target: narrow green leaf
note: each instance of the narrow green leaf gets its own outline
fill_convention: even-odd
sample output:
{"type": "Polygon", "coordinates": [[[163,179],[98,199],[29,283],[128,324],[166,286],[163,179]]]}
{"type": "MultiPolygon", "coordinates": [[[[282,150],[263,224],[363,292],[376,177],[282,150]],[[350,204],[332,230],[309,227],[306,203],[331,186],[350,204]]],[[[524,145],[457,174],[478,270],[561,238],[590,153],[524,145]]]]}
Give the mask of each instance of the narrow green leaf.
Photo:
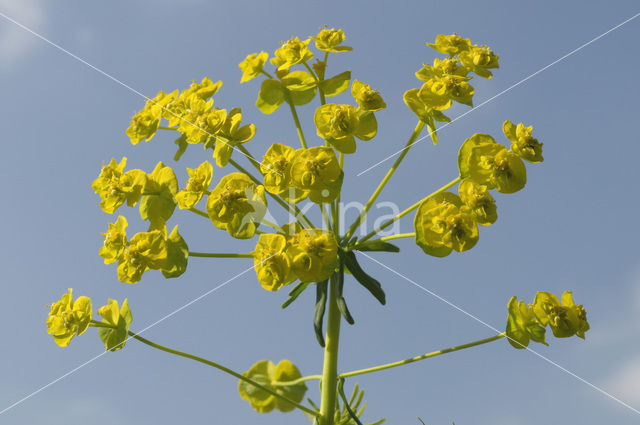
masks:
{"type": "Polygon", "coordinates": [[[316,302],[314,314],[314,329],[316,337],[320,346],[325,347],[325,342],[323,332],[323,321],[326,305],[327,300],[327,296],[328,280],[316,283],[316,302]]]}
{"type": "Polygon", "coordinates": [[[292,289],[288,294],[290,298],[285,301],[282,305],[281,308],[285,308],[295,301],[302,292],[307,288],[310,283],[311,282],[301,282],[292,289]]]}
{"type": "Polygon", "coordinates": [[[178,149],[174,156],[174,161],[178,161],[184,153],[188,147],[188,143],[186,141],[187,138],[185,134],[183,134],[173,142],[178,146],[178,149]]]}
{"type": "Polygon", "coordinates": [[[400,252],[400,248],[393,244],[388,242],[383,241],[379,239],[369,240],[362,243],[357,246],[357,251],[369,251],[392,252],[396,253],[400,252]]]}
{"type": "Polygon", "coordinates": [[[341,261],[340,268],[338,275],[337,286],[338,292],[337,305],[340,312],[347,322],[352,326],[355,322],[347,306],[346,301],[343,296],[344,278],[344,265],[341,261]]]}
{"type": "Polygon", "coordinates": [[[355,255],[352,251],[344,253],[345,265],[351,272],[358,282],[368,290],[382,305],[386,305],[386,296],[379,282],[364,272],[358,263],[355,255]]]}

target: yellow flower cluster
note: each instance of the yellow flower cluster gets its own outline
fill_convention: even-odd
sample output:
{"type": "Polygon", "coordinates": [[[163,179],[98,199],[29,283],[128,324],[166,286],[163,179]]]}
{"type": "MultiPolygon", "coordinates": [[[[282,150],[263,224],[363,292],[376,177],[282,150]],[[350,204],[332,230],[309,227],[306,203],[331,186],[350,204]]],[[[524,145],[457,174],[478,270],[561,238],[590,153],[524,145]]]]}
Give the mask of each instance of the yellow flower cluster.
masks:
{"type": "Polygon", "coordinates": [[[98,309],[98,313],[102,318],[102,322],[92,321],[92,303],[90,297],[80,296],[74,302],[71,287],[67,293],[63,294],[60,300],[47,307],[51,309],[46,320],[47,333],[52,334],[55,343],[59,346],[64,347],[68,346],[72,338],[85,332],[90,325],[98,327],[98,334],[105,344],[106,350],[116,351],[122,348],[128,338],[128,332],[132,317],[126,298],[120,308],[116,300],[108,300],[108,304],[98,309]]]}
{"type": "Polygon", "coordinates": [[[473,105],[474,88],[467,82],[473,78],[467,74],[472,73],[485,78],[491,78],[492,74],[489,69],[498,68],[498,57],[486,46],[471,45],[471,41],[456,34],[448,35],[440,35],[436,37],[435,43],[426,44],[439,52],[450,56],[444,59],[435,58],[432,66],[424,63],[422,68],[415,73],[416,77],[423,82],[422,87],[409,90],[404,94],[404,100],[407,105],[422,121],[428,125],[434,144],[437,143],[435,121],[450,122],[449,118],[441,112],[451,107],[453,101],[470,106],[473,105]]]}
{"type": "Polygon", "coordinates": [[[545,340],[545,327],[549,325],[554,336],[560,338],[570,337],[575,335],[583,339],[590,327],[587,321],[586,312],[583,306],[575,304],[573,300],[572,292],[567,291],[562,294],[562,304],[555,294],[547,292],[538,292],[532,304],[528,305],[523,301],[518,301],[515,296],[510,299],[508,306],[508,314],[506,335],[511,345],[520,349],[526,348],[531,340],[548,345],[545,340]]]}
{"type": "Polygon", "coordinates": [[[325,203],[333,201],[340,192],[343,179],[343,173],[340,167],[335,151],[327,147],[321,147],[303,148],[296,150],[288,146],[275,143],[271,146],[264,155],[260,168],[263,175],[266,190],[272,194],[279,195],[292,202],[298,202],[308,197],[313,203],[325,203]]]}
{"type": "MultiPolygon", "coordinates": [[[[180,157],[189,144],[203,144],[205,149],[214,148],[213,156],[220,167],[225,166],[228,162],[235,147],[250,140],[254,137],[257,128],[252,124],[241,126],[241,112],[240,108],[234,108],[229,111],[213,107],[214,101],[212,97],[222,85],[221,80],[215,83],[206,76],[200,83],[192,83],[189,88],[180,92],[176,90],[168,94],[162,91],[152,99],[148,100],[144,108],[135,114],[128,129],[127,134],[134,145],[143,140],[149,141],[160,127],[163,117],[168,123],[168,129],[175,130],[181,133],[181,137],[175,142],[180,146],[176,158],[180,157]]],[[[254,58],[252,63],[255,67],[255,60],[259,62],[261,58],[254,58]]]]}
{"type": "Polygon", "coordinates": [[[107,232],[102,234],[105,238],[103,246],[99,249],[99,254],[104,260],[105,265],[118,262],[117,272],[119,281],[127,283],[135,283],[139,282],[144,272],[150,269],[161,270],[166,277],[176,277],[183,273],[187,266],[188,250],[186,243],[179,233],[177,224],[170,234],[166,236],[166,229],[137,233],[128,241],[126,233],[127,221],[125,217],[119,216],[115,223],[109,223],[107,232]]]}
{"type": "Polygon", "coordinates": [[[302,282],[319,282],[327,279],[335,270],[338,260],[338,244],[333,233],[319,229],[301,229],[291,224],[282,230],[288,233],[270,234],[261,234],[253,254],[256,273],[259,281],[264,289],[274,291],[298,279],[302,282]]]}
{"type": "Polygon", "coordinates": [[[464,142],[459,151],[458,163],[461,180],[458,188],[459,196],[449,192],[440,193],[423,201],[418,208],[414,221],[416,236],[415,241],[427,254],[439,257],[447,256],[454,250],[461,252],[472,248],[477,243],[479,236],[477,225],[488,226],[497,221],[497,211],[494,199],[488,191],[494,189],[502,193],[515,193],[526,185],[526,168],[522,159],[532,162],[542,162],[542,145],[531,134],[532,127],[526,127],[521,123],[515,126],[508,119],[503,125],[505,136],[513,142],[510,150],[496,141],[488,134],[475,134],[464,142]]]}

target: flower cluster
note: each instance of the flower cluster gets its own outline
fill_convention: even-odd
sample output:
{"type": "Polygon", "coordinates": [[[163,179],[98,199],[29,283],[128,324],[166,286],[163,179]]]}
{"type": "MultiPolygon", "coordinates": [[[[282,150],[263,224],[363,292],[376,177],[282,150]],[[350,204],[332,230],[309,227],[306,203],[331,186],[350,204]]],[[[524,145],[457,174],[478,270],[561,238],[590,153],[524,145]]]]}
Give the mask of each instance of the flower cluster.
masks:
{"type": "Polygon", "coordinates": [[[473,105],[474,88],[467,82],[473,78],[468,73],[472,73],[485,78],[491,78],[492,74],[489,69],[498,68],[498,56],[485,46],[472,45],[469,39],[464,38],[456,34],[450,35],[438,35],[434,43],[427,43],[432,49],[450,56],[443,59],[435,58],[432,65],[424,64],[422,68],[415,73],[416,77],[423,82],[421,88],[414,88],[404,93],[404,100],[406,104],[429,128],[434,144],[437,143],[435,121],[450,122],[449,118],[441,112],[451,107],[453,101],[469,106],[473,105]]]}
{"type": "Polygon", "coordinates": [[[261,234],[253,253],[255,268],[258,280],[264,289],[271,291],[275,291],[286,285],[291,283],[298,279],[302,282],[320,282],[329,278],[336,268],[338,260],[338,243],[333,233],[319,229],[303,229],[294,225],[289,225],[284,228],[282,233],[274,234],[261,234]]]}
{"type": "Polygon", "coordinates": [[[168,278],[180,276],[186,269],[188,257],[188,246],[178,231],[177,224],[167,237],[167,229],[136,233],[129,241],[126,234],[127,221],[125,217],[119,216],[115,223],[109,223],[107,232],[102,234],[105,238],[103,246],[99,249],[99,254],[104,260],[105,265],[118,262],[117,273],[119,281],[127,283],[135,283],[139,282],[144,272],[150,269],[161,270],[164,276],[168,278]]]}
{"type": "Polygon", "coordinates": [[[489,226],[497,220],[497,211],[494,199],[488,190],[494,189],[501,193],[515,193],[526,185],[526,168],[523,161],[542,162],[542,145],[531,134],[532,127],[526,127],[521,123],[515,126],[508,120],[503,125],[505,136],[513,143],[510,149],[495,141],[491,136],[484,134],[475,134],[464,142],[459,151],[458,164],[461,181],[458,188],[459,196],[449,192],[442,192],[423,201],[417,210],[414,221],[416,236],[415,241],[427,254],[438,257],[448,256],[453,250],[460,252],[470,249],[477,243],[479,236],[478,225],[489,226]]]}
{"type": "Polygon", "coordinates": [[[531,340],[548,345],[545,340],[545,327],[549,325],[554,336],[560,338],[570,337],[575,335],[583,339],[590,327],[587,321],[586,312],[583,306],[575,304],[573,300],[572,292],[567,291],[562,294],[562,304],[554,294],[547,292],[537,292],[534,303],[528,305],[523,301],[518,301],[515,296],[510,299],[508,306],[508,315],[506,331],[506,335],[511,345],[519,349],[526,348],[531,340]]]}
{"type": "Polygon", "coordinates": [[[63,294],[60,300],[49,306],[50,310],[46,323],[47,327],[47,333],[52,334],[54,341],[58,346],[66,347],[74,337],[83,334],[89,326],[98,327],[98,334],[105,344],[106,350],[114,351],[123,347],[128,337],[128,332],[132,317],[126,298],[120,308],[115,300],[108,300],[108,304],[98,309],[98,315],[102,317],[102,322],[92,321],[92,303],[90,298],[86,296],[80,296],[74,302],[71,287],[67,293],[63,294]]]}
{"type": "Polygon", "coordinates": [[[182,91],[176,90],[168,94],[161,91],[154,99],[149,99],[143,109],[135,114],[128,129],[127,134],[134,145],[142,140],[149,141],[155,134],[160,127],[163,117],[169,125],[165,128],[182,133],[175,143],[179,146],[175,159],[179,159],[189,144],[203,144],[205,149],[212,148],[214,157],[218,166],[224,166],[228,162],[235,147],[250,140],[254,137],[257,128],[252,124],[241,126],[241,111],[238,107],[228,110],[213,107],[214,101],[212,97],[222,85],[221,80],[215,83],[206,76],[200,83],[192,83],[190,87],[182,91]]]}

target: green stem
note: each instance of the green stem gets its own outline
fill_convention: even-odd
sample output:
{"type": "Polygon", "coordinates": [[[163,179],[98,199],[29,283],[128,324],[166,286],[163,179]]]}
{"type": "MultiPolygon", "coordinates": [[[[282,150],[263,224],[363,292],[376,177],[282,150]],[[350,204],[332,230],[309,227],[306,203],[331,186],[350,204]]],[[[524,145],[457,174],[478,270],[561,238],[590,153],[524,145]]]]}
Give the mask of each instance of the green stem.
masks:
{"type": "Polygon", "coordinates": [[[323,220],[326,227],[327,231],[332,231],[332,227],[331,222],[329,218],[328,212],[326,210],[326,203],[321,203],[323,204],[319,204],[320,209],[322,214],[323,220]]]}
{"type": "Polygon", "coordinates": [[[266,71],[262,70],[261,73],[265,75],[269,78],[272,79],[276,79],[268,73],[266,71]]]}
{"type": "Polygon", "coordinates": [[[400,366],[440,355],[449,353],[476,346],[495,341],[500,339],[506,336],[506,333],[502,333],[492,337],[469,343],[440,350],[418,356],[395,362],[368,368],[345,373],[340,374],[338,377],[339,379],[375,372],[400,366]]]}
{"type": "Polygon", "coordinates": [[[287,104],[289,105],[300,141],[302,148],[307,148],[306,140],[304,136],[297,112],[295,106],[287,93],[285,96],[287,104]]]}
{"type": "Polygon", "coordinates": [[[387,183],[407,154],[417,138],[423,129],[425,125],[424,121],[419,121],[401,153],[397,158],[365,205],[361,213],[351,226],[345,236],[344,240],[349,240],[363,220],[366,216],[367,213],[387,183]]]}
{"type": "Polygon", "coordinates": [[[369,239],[382,230],[419,207],[422,202],[435,196],[438,194],[443,192],[461,181],[461,177],[459,175],[458,177],[437,190],[414,204],[403,211],[391,219],[387,221],[361,239],[360,238],[359,242],[363,242],[369,239]]]}
{"type": "Polygon", "coordinates": [[[260,174],[261,172],[260,162],[257,159],[256,161],[255,157],[241,144],[236,146],[249,160],[249,161],[260,174]]]}
{"type": "Polygon", "coordinates": [[[272,382],[273,387],[274,386],[293,386],[307,381],[314,380],[322,380],[322,375],[311,375],[303,377],[302,377],[295,380],[281,382],[283,381],[278,381],[272,382]]]}
{"type": "Polygon", "coordinates": [[[189,257],[215,258],[253,258],[253,255],[250,253],[213,253],[193,252],[189,251],[188,253],[189,257]]]}
{"type": "Polygon", "coordinates": [[[190,208],[187,210],[196,214],[206,218],[209,219],[209,217],[207,213],[201,210],[194,207],[190,208]]]}
{"type": "MultiPolygon", "coordinates": [[[[321,83],[324,79],[324,75],[316,75],[312,68],[305,62],[304,65],[309,72],[314,78],[317,84],[321,105],[323,105],[326,103],[325,98],[324,92],[321,86],[321,83]]],[[[326,62],[328,54],[328,52],[325,52],[325,68],[326,66],[326,62]]]]}
{"type": "Polygon", "coordinates": [[[382,241],[386,241],[395,239],[408,238],[412,238],[416,236],[415,232],[413,233],[406,233],[393,235],[382,237],[379,239],[382,241]]]}
{"type": "Polygon", "coordinates": [[[336,403],[338,352],[341,316],[337,304],[337,285],[338,281],[336,273],[331,276],[328,302],[329,306],[328,311],[327,327],[325,343],[324,361],[321,394],[321,404],[319,421],[320,425],[334,425],[334,415],[336,403]]]}
{"type": "Polygon", "coordinates": [[[158,129],[161,130],[165,130],[180,131],[177,128],[164,126],[159,126],[158,129]]]}
{"type": "Polygon", "coordinates": [[[265,225],[277,231],[278,232],[284,233],[283,229],[279,226],[278,225],[267,220],[263,218],[260,223],[265,225]]]}
{"type": "Polygon", "coordinates": [[[190,359],[207,365],[215,368],[231,375],[254,386],[259,389],[266,392],[295,406],[299,409],[313,416],[318,416],[318,413],[277,393],[276,391],[264,386],[245,376],[219,364],[201,357],[173,349],[157,344],[130,331],[127,333],[133,338],[145,344],[162,351],[172,354],[190,359]]]}

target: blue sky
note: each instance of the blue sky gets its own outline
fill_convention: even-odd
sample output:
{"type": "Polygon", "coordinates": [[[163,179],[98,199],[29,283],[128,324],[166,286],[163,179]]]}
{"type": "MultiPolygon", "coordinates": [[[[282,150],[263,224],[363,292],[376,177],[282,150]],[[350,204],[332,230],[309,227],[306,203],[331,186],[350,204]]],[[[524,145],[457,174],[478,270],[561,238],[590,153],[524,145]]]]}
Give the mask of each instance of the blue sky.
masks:
{"type": "MultiPolygon", "coordinates": [[[[379,198],[406,207],[456,176],[456,152],[464,139],[479,131],[501,139],[501,124],[505,119],[532,124],[545,149],[545,163],[528,167],[528,187],[514,195],[497,195],[499,221],[483,230],[475,249],[442,259],[428,257],[410,240],[399,241],[402,254],[377,254],[375,258],[498,329],[505,327],[507,300],[513,295],[531,301],[536,292],[573,290],[576,301],[585,305],[591,327],[586,340],[549,338],[550,346],[532,345],[533,350],[640,410],[640,258],[637,247],[639,137],[637,129],[640,19],[636,19],[441,130],[437,148],[427,140],[417,145],[379,198]]],[[[458,32],[479,44],[489,44],[501,57],[493,80],[474,79],[477,105],[639,12],[637,1],[441,2],[231,2],[136,0],[104,3],[32,0],[0,0],[0,11],[146,95],[181,88],[205,76],[225,81],[215,103],[223,107],[243,106],[243,120],[257,124],[258,134],[247,147],[261,155],[272,142],[298,143],[290,117],[284,108],[267,117],[254,106],[259,82],[240,83],[238,64],[248,53],[262,50],[272,53],[284,39],[314,35],[322,25],[344,29],[353,52],[330,57],[330,74],[352,68],[353,76],[380,90],[389,107],[378,114],[379,135],[347,159],[343,198],[364,202],[385,173],[390,161],[361,176],[355,174],[402,148],[416,120],[402,102],[403,91],[419,85],[412,73],[436,54],[424,44],[440,33],[458,32]]],[[[181,279],[165,280],[159,273],[148,273],[137,286],[118,283],[114,266],[105,266],[97,253],[110,216],[103,213],[90,186],[103,161],[127,155],[130,166],[150,171],[159,160],[176,167],[179,180],[209,155],[193,148],[175,165],[171,135],[161,134],[147,144],[132,146],[124,132],[134,111],[144,104],[140,97],[11,23],[0,18],[0,87],[4,145],[0,177],[4,183],[0,253],[5,301],[0,315],[5,331],[0,353],[0,411],[102,352],[102,344],[92,330],[61,350],[45,332],[46,306],[70,287],[101,305],[109,298],[129,299],[134,319],[132,329],[141,329],[251,266],[250,260],[215,261],[193,258],[181,279]]],[[[639,415],[529,352],[517,351],[503,341],[352,380],[365,388],[366,421],[386,417],[390,424],[417,424],[417,415],[428,424],[531,425],[538,423],[638,423],[639,415]]],[[[123,351],[107,354],[1,415],[0,423],[96,424],[231,423],[294,424],[306,420],[296,413],[259,415],[238,397],[236,379],[184,359],[176,358],[131,341],[123,351]]],[[[245,370],[260,359],[290,359],[306,374],[320,373],[323,357],[312,331],[313,294],[309,291],[284,312],[279,307],[287,293],[262,291],[251,271],[146,332],[149,339],[245,370]]],[[[356,326],[343,326],[339,369],[349,371],[491,336],[492,331],[364,257],[360,263],[385,286],[388,302],[383,308],[351,280],[345,289],[356,326]]],[[[176,211],[173,218],[193,251],[251,251],[251,242],[234,241],[202,219],[176,211]]],[[[315,143],[311,104],[300,111],[307,135],[315,143]]],[[[144,230],[135,210],[124,210],[133,230],[144,230]]],[[[412,216],[402,223],[401,232],[411,231],[412,216]]],[[[317,386],[310,384],[309,396],[318,401],[317,386]]],[[[455,107],[452,117],[468,111],[467,107],[455,107]]],[[[215,168],[214,180],[230,171],[215,168]]]]}

